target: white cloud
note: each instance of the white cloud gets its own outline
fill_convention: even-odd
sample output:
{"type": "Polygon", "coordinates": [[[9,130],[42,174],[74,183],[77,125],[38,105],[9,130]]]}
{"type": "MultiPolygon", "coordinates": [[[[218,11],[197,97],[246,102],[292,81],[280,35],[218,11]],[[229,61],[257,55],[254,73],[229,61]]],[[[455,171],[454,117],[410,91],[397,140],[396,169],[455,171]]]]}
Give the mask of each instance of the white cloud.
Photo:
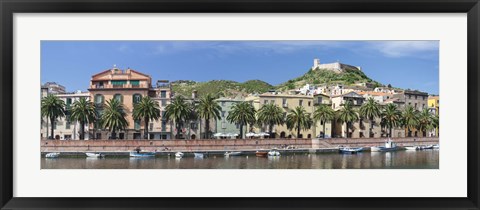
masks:
{"type": "Polygon", "coordinates": [[[424,56],[421,54],[427,53],[431,53],[438,50],[439,46],[439,41],[376,41],[374,42],[370,42],[373,49],[378,51],[388,57],[395,57],[418,56],[424,56]]]}

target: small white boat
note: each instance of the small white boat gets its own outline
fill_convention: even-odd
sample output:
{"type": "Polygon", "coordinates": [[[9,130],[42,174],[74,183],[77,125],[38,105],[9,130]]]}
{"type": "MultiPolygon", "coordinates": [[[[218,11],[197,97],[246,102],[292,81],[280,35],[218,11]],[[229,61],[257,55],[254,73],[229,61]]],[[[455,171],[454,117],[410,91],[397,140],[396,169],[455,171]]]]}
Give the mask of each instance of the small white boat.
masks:
{"type": "Polygon", "coordinates": [[[435,144],[437,145],[433,145],[433,149],[439,149],[439,144],[435,144]]]}
{"type": "Polygon", "coordinates": [[[280,152],[276,149],[273,149],[268,152],[268,156],[280,156],[280,152]]]}
{"type": "Polygon", "coordinates": [[[235,152],[231,151],[233,152],[225,152],[225,154],[223,155],[228,156],[241,156],[242,154],[242,152],[240,151],[235,152]]]}
{"type": "Polygon", "coordinates": [[[100,153],[85,153],[87,157],[101,158],[105,156],[104,154],[100,153]]]}
{"type": "Polygon", "coordinates": [[[184,155],[185,154],[181,152],[177,152],[176,154],[175,152],[175,157],[178,158],[182,158],[184,155]]]}
{"type": "Polygon", "coordinates": [[[398,150],[398,146],[397,148],[396,143],[393,142],[389,139],[386,143],[385,141],[385,146],[377,146],[371,147],[371,152],[379,152],[394,151],[398,150]]]}
{"type": "Polygon", "coordinates": [[[155,152],[145,152],[133,151],[135,152],[130,152],[130,157],[155,157],[155,152]]]}
{"type": "Polygon", "coordinates": [[[346,147],[342,148],[339,148],[340,153],[344,153],[351,154],[357,153],[363,151],[363,148],[361,147],[355,148],[346,147]]]}
{"type": "Polygon", "coordinates": [[[200,159],[207,157],[207,154],[203,153],[194,153],[194,157],[197,158],[202,158],[200,159]]]}
{"type": "Polygon", "coordinates": [[[60,153],[48,153],[44,156],[47,158],[55,158],[59,157],[60,153]]]}
{"type": "Polygon", "coordinates": [[[419,150],[419,147],[417,146],[405,146],[405,149],[408,150],[419,150]]]}

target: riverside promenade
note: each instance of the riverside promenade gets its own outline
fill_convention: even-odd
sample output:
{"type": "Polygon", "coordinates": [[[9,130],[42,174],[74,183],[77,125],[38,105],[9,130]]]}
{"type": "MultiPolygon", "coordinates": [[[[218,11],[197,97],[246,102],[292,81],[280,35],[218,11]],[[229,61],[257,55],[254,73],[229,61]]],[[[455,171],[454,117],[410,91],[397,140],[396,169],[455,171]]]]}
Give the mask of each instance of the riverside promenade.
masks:
{"type": "MultiPolygon", "coordinates": [[[[93,152],[122,153],[133,151],[136,149],[160,153],[165,152],[174,152],[178,151],[187,152],[214,152],[237,151],[245,151],[268,150],[274,148],[293,151],[304,152],[334,152],[339,146],[360,147],[367,147],[383,145],[387,138],[334,138],[332,139],[212,139],[180,140],[176,139],[160,140],[41,140],[41,153],[54,152],[76,153],[93,152]]],[[[439,144],[439,137],[418,138],[420,137],[412,137],[408,138],[391,138],[399,146],[424,145],[439,144]]]]}

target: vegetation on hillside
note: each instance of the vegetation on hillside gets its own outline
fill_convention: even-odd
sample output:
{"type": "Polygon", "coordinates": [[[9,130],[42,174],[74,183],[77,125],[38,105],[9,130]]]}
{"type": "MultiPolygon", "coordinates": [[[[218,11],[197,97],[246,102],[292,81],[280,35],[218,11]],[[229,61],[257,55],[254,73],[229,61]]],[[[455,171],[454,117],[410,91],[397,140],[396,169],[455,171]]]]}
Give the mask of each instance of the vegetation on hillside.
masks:
{"type": "Polygon", "coordinates": [[[176,95],[181,95],[186,97],[190,97],[194,89],[197,91],[198,95],[202,95],[211,94],[217,97],[235,97],[239,95],[245,96],[252,93],[263,93],[273,88],[273,86],[263,81],[257,80],[250,80],[243,83],[227,80],[214,80],[206,82],[182,81],[178,81],[172,82],[172,88],[176,95]]]}
{"type": "Polygon", "coordinates": [[[308,72],[301,76],[290,80],[277,86],[278,90],[284,90],[298,88],[303,86],[307,84],[313,84],[317,85],[322,84],[330,85],[335,84],[340,84],[351,85],[357,83],[368,83],[372,84],[376,87],[383,85],[378,82],[371,79],[367,76],[361,71],[351,69],[347,69],[346,71],[339,73],[334,72],[330,70],[322,69],[318,69],[314,70],[310,69],[308,72]]]}

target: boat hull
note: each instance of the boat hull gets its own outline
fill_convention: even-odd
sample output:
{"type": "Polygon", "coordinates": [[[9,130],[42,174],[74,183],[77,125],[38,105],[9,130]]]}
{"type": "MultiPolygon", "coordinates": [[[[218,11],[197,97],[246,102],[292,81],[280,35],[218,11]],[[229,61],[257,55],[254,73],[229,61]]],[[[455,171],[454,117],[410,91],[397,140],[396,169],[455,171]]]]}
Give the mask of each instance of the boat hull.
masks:
{"type": "Polygon", "coordinates": [[[255,153],[257,157],[267,157],[268,156],[268,152],[258,152],[258,151],[255,153]]]}
{"type": "Polygon", "coordinates": [[[144,153],[130,152],[130,157],[155,157],[155,153],[153,152],[144,153]]]}
{"type": "Polygon", "coordinates": [[[348,154],[352,154],[357,153],[363,151],[363,148],[340,148],[339,151],[341,153],[348,154]]]}
{"type": "Polygon", "coordinates": [[[242,154],[242,152],[227,152],[226,151],[225,156],[241,156],[242,154]]]}
{"type": "Polygon", "coordinates": [[[55,158],[59,157],[60,153],[49,153],[44,156],[47,158],[55,158]]]}

